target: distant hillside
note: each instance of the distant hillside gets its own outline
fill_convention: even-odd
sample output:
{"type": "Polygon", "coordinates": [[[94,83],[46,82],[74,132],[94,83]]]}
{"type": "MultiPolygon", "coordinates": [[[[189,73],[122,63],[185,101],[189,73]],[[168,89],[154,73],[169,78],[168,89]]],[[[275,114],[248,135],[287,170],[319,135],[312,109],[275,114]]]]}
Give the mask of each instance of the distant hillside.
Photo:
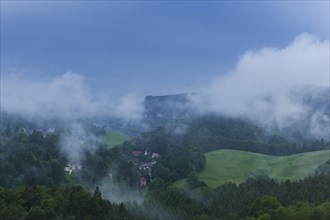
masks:
{"type": "Polygon", "coordinates": [[[160,126],[165,126],[170,125],[179,121],[181,122],[191,117],[192,109],[190,105],[190,100],[187,94],[174,94],[176,95],[152,96],[146,96],[144,101],[145,109],[145,122],[153,128],[160,126]]]}
{"type": "Polygon", "coordinates": [[[281,134],[290,139],[296,142],[299,140],[310,140],[314,138],[321,139],[329,140],[329,136],[330,128],[329,124],[330,122],[330,87],[306,86],[302,86],[300,87],[296,87],[292,89],[289,95],[289,99],[293,102],[303,107],[304,111],[297,120],[287,126],[282,129],[281,134]]]}
{"type": "Polygon", "coordinates": [[[109,127],[106,131],[106,133],[103,138],[102,141],[110,147],[115,147],[113,146],[119,145],[126,141],[131,139],[131,137],[125,134],[118,131],[114,130],[110,128],[109,127]]]}
{"type": "MultiPolygon", "coordinates": [[[[244,116],[246,122],[252,125],[265,128],[269,133],[279,135],[292,142],[302,145],[307,142],[324,139],[324,140],[329,141],[328,133],[330,132],[329,121],[330,123],[330,112],[329,108],[330,104],[329,87],[309,86],[303,86],[299,87],[293,87],[290,91],[287,97],[291,103],[300,107],[302,112],[294,117],[289,117],[285,124],[279,122],[274,119],[270,124],[257,123],[255,120],[250,120],[248,115],[244,116]]],[[[157,128],[159,126],[168,127],[172,130],[184,130],[191,121],[197,118],[201,118],[205,115],[198,114],[198,109],[191,98],[197,94],[190,94],[179,94],[159,96],[146,96],[144,102],[145,108],[144,119],[144,123],[148,125],[151,129],[157,128]]],[[[273,106],[273,97],[267,97],[269,107],[273,106]]],[[[235,122],[236,119],[240,120],[243,118],[233,118],[235,122]]],[[[204,112],[208,115],[210,113],[204,112]]],[[[216,114],[219,116],[222,114],[216,114]]]]}
{"type": "MultiPolygon", "coordinates": [[[[325,150],[291,155],[287,156],[274,156],[235,150],[217,150],[205,154],[206,158],[206,164],[204,170],[197,174],[200,181],[204,181],[210,187],[215,188],[218,186],[227,182],[241,183],[252,177],[252,178],[266,175],[272,178],[280,181],[291,180],[299,180],[315,172],[319,166],[325,163],[329,160],[329,150],[325,150]]],[[[185,184],[185,178],[184,180],[180,180],[174,183],[174,186],[181,187],[185,184]]]]}

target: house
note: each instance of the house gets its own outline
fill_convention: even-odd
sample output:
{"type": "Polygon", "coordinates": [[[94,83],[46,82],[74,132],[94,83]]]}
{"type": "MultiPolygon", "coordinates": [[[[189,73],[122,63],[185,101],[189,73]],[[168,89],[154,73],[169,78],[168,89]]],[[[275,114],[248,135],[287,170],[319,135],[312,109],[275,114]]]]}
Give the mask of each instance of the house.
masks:
{"type": "Polygon", "coordinates": [[[54,133],[55,132],[55,128],[49,128],[47,131],[47,133],[54,133]]]}
{"type": "Polygon", "coordinates": [[[152,158],[156,158],[160,157],[159,153],[152,153],[152,158]]]}
{"type": "Polygon", "coordinates": [[[145,164],[141,164],[139,167],[140,170],[143,170],[141,169],[146,170],[148,168],[149,168],[147,163],[143,163],[145,164]]]}
{"type": "Polygon", "coordinates": [[[135,156],[140,156],[142,153],[142,151],[132,151],[132,155],[135,156]]]}
{"type": "Polygon", "coordinates": [[[69,172],[69,174],[71,174],[72,170],[70,166],[66,166],[64,169],[65,172],[69,172]]]}
{"type": "Polygon", "coordinates": [[[46,135],[45,134],[43,130],[41,129],[36,129],[38,130],[34,130],[33,129],[32,134],[36,134],[39,133],[40,134],[45,138],[46,135]]]}
{"type": "Polygon", "coordinates": [[[142,187],[146,187],[147,186],[147,182],[145,177],[141,177],[140,180],[140,185],[141,189],[142,187]]]}
{"type": "Polygon", "coordinates": [[[74,164],[72,165],[71,164],[67,165],[64,169],[64,171],[69,173],[70,175],[73,171],[77,170],[81,170],[82,166],[79,164],[74,164]]]}

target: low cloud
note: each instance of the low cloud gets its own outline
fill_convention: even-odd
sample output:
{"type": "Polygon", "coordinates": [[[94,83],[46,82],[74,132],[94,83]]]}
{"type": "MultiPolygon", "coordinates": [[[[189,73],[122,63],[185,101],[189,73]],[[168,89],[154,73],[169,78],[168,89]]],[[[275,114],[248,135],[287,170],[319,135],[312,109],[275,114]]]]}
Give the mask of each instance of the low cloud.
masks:
{"type": "Polygon", "coordinates": [[[264,122],[272,122],[276,121],[280,126],[285,126],[303,116],[306,112],[305,106],[296,102],[290,93],[293,88],[301,87],[307,85],[311,85],[329,87],[329,41],[320,41],[317,37],[307,34],[302,34],[297,37],[285,48],[272,48],[266,47],[256,51],[248,51],[239,57],[237,64],[234,69],[226,74],[217,77],[210,83],[203,88],[199,93],[191,96],[195,108],[202,112],[213,112],[231,116],[238,116],[249,117],[264,122]]]}
{"type": "Polygon", "coordinates": [[[69,71],[60,76],[47,80],[30,78],[27,73],[23,74],[18,72],[7,74],[2,77],[1,96],[1,110],[9,113],[13,113],[29,117],[39,117],[43,119],[51,119],[55,118],[66,119],[70,119],[94,117],[113,117],[122,119],[126,121],[136,121],[141,119],[144,111],[143,103],[143,99],[138,98],[138,96],[130,94],[122,97],[113,97],[105,93],[101,94],[92,93],[88,87],[84,77],[81,75],[69,71]]]}
{"type": "Polygon", "coordinates": [[[131,123],[138,122],[142,119],[144,111],[143,99],[141,99],[137,96],[132,94],[114,98],[111,94],[103,93],[98,94],[91,92],[83,76],[72,72],[67,72],[60,76],[46,80],[32,76],[26,71],[21,72],[15,71],[1,77],[1,111],[20,116],[35,123],[50,120],[54,120],[61,122],[61,126],[65,128],[61,133],[59,142],[59,146],[62,151],[67,157],[70,164],[80,164],[84,150],[90,150],[98,144],[98,138],[86,130],[83,125],[78,119],[94,118],[119,119],[125,123],[131,123]]]}
{"type": "Polygon", "coordinates": [[[113,110],[113,115],[119,118],[122,118],[126,120],[139,120],[141,119],[144,112],[144,99],[142,99],[138,96],[134,94],[130,94],[122,97],[117,101],[116,106],[113,110]]]}
{"type": "Polygon", "coordinates": [[[83,152],[87,150],[95,149],[97,144],[99,143],[99,141],[96,136],[91,133],[86,131],[81,123],[73,123],[66,127],[66,131],[62,133],[60,137],[59,146],[62,152],[66,155],[68,160],[70,164],[81,164],[81,160],[83,155],[83,152]]]}
{"type": "MultiPolygon", "coordinates": [[[[259,50],[246,52],[240,56],[236,65],[232,70],[225,74],[221,74],[190,97],[194,109],[201,113],[207,113],[211,112],[234,117],[249,117],[265,124],[271,124],[276,123],[280,128],[285,127],[305,118],[310,112],[309,108],[296,98],[300,95],[299,88],[306,93],[307,85],[329,87],[329,41],[322,41],[311,34],[301,34],[284,48],[275,48],[265,47],[259,50]]],[[[27,74],[15,73],[3,75],[1,79],[1,111],[19,114],[27,118],[36,116],[47,119],[57,118],[66,119],[111,117],[121,119],[127,122],[142,122],[145,113],[143,97],[139,97],[135,94],[130,94],[120,97],[112,97],[111,93],[91,92],[83,75],[71,72],[67,72],[60,76],[47,80],[31,77],[27,74]]],[[[308,116],[310,120],[309,128],[312,134],[316,134],[325,127],[325,132],[329,131],[329,126],[324,126],[330,121],[328,109],[326,115],[324,111],[318,111],[313,115],[308,116]]],[[[324,94],[315,93],[324,96],[324,94]]]]}

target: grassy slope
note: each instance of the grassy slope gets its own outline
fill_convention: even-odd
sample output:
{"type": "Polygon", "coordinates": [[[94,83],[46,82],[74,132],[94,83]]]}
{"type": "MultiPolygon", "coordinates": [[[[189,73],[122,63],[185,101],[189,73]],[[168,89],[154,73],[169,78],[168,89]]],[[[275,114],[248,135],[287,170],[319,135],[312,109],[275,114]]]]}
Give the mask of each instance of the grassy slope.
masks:
{"type": "MultiPolygon", "coordinates": [[[[198,174],[198,178],[209,186],[214,188],[226,182],[230,182],[239,183],[243,182],[250,177],[257,177],[263,175],[267,175],[272,178],[282,181],[287,179],[296,180],[303,178],[314,172],[320,164],[325,163],[329,158],[329,151],[325,150],[321,151],[303,153],[286,156],[272,156],[242,151],[232,150],[217,150],[205,154],[206,158],[206,165],[204,170],[198,174]]],[[[180,180],[174,183],[174,186],[181,187],[185,184],[185,180],[180,180]]]]}
{"type": "Polygon", "coordinates": [[[127,135],[122,133],[114,130],[112,129],[107,129],[106,135],[103,138],[103,142],[109,146],[110,147],[114,147],[116,145],[121,144],[125,141],[130,139],[132,138],[127,135]]]}

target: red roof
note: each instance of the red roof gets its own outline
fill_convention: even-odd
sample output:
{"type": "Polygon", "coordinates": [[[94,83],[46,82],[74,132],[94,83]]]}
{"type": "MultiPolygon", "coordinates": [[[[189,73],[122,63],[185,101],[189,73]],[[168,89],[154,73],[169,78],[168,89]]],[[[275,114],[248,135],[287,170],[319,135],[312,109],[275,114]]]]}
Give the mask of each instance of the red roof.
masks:
{"type": "Polygon", "coordinates": [[[132,151],[132,155],[137,156],[141,155],[142,153],[142,151],[132,151]]]}
{"type": "Polygon", "coordinates": [[[159,153],[152,153],[152,158],[155,158],[156,156],[156,158],[160,156],[159,153]]]}

